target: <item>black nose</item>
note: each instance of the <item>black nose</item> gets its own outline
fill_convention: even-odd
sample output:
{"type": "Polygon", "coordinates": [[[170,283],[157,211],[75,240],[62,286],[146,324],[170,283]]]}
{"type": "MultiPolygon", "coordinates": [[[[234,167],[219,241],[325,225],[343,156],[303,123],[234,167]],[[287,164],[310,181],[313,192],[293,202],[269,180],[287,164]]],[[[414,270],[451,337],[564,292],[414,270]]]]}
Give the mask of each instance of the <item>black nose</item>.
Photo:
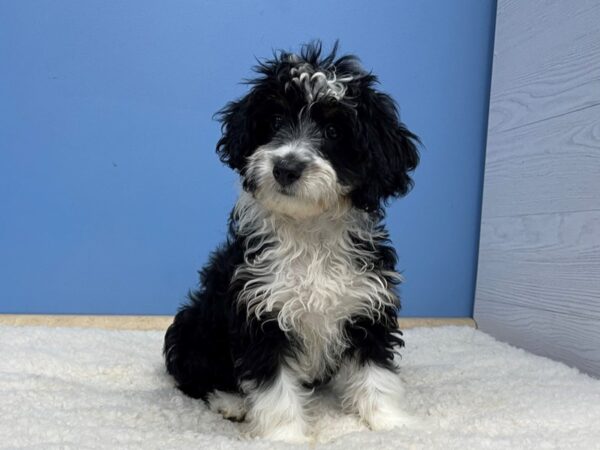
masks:
{"type": "Polygon", "coordinates": [[[294,159],[286,158],[275,161],[273,171],[273,176],[280,185],[285,187],[290,185],[301,177],[303,171],[306,166],[306,163],[294,159]]]}

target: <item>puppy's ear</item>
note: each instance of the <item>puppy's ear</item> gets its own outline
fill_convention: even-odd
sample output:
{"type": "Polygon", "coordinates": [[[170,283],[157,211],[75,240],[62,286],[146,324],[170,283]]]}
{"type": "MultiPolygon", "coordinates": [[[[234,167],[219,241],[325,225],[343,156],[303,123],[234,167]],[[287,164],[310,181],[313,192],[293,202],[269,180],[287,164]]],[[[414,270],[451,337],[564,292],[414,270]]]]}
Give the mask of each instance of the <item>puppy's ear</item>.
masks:
{"type": "Polygon", "coordinates": [[[414,184],[409,174],[415,169],[419,162],[419,155],[417,147],[420,143],[419,138],[410,131],[406,127],[399,119],[396,105],[392,98],[386,94],[368,88],[363,93],[357,107],[359,127],[359,138],[366,157],[365,176],[362,185],[358,186],[352,194],[353,203],[358,207],[367,211],[381,211],[382,206],[387,200],[407,194],[414,184]]]}
{"type": "Polygon", "coordinates": [[[238,171],[242,171],[247,157],[251,152],[253,148],[253,138],[250,107],[254,93],[252,91],[237,101],[230,102],[214,116],[221,122],[222,137],[219,140],[216,147],[216,151],[221,161],[233,169],[238,171]]]}

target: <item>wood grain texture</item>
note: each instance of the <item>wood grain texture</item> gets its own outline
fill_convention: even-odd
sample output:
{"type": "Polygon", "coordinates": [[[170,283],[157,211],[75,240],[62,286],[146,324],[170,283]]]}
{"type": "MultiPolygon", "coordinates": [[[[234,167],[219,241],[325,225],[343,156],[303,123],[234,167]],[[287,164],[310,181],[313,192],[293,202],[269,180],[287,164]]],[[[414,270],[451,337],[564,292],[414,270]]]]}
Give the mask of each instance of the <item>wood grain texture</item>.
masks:
{"type": "Polygon", "coordinates": [[[565,314],[581,315],[600,320],[600,211],[535,215],[486,219],[482,220],[479,269],[478,276],[478,303],[500,301],[508,305],[531,306],[565,314]]]}
{"type": "Polygon", "coordinates": [[[598,376],[600,372],[600,342],[599,321],[596,319],[521,306],[495,301],[493,302],[481,302],[478,306],[478,312],[477,323],[479,328],[499,339],[523,348],[533,353],[560,361],[590,374],[598,376]]]}
{"type": "Polygon", "coordinates": [[[495,47],[489,125],[490,131],[497,133],[560,116],[567,111],[581,110],[600,104],[600,41],[596,31],[600,22],[600,3],[596,0],[575,0],[571,2],[560,0],[542,1],[500,0],[498,4],[495,47]]]}
{"type": "Polygon", "coordinates": [[[512,0],[498,0],[498,7],[487,147],[476,296],[474,314],[479,328],[501,339],[539,354],[561,360],[600,377],[600,25],[600,2],[590,0],[527,2],[512,0]]]}
{"type": "Polygon", "coordinates": [[[506,132],[494,132],[489,129],[486,159],[484,197],[494,202],[483,202],[484,217],[503,217],[524,214],[530,214],[577,211],[593,209],[600,209],[600,105],[586,110],[572,112],[560,117],[533,124],[506,132]]]}

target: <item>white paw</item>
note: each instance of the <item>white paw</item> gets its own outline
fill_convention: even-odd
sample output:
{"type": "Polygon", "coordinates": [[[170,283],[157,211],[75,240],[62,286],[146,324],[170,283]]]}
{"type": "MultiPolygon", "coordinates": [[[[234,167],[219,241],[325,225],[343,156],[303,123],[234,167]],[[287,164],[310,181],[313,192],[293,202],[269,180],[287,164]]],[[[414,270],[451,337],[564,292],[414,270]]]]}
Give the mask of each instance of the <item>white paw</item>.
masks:
{"type": "Polygon", "coordinates": [[[388,430],[401,427],[413,427],[417,426],[419,422],[415,417],[408,414],[401,410],[390,411],[388,410],[380,410],[374,412],[367,417],[363,417],[363,419],[367,424],[371,430],[376,431],[388,430]]]}
{"type": "Polygon", "coordinates": [[[258,427],[254,427],[250,423],[250,430],[248,433],[250,437],[259,438],[263,438],[268,440],[292,443],[305,443],[310,441],[309,436],[304,432],[305,424],[301,422],[291,422],[293,423],[281,424],[269,429],[263,429],[262,431],[258,431],[258,427]]]}
{"type": "Polygon", "coordinates": [[[208,395],[207,400],[210,410],[220,414],[226,419],[236,421],[242,421],[247,413],[247,409],[244,398],[238,394],[216,390],[208,395]]]}
{"type": "Polygon", "coordinates": [[[305,433],[302,426],[295,424],[288,424],[279,426],[272,430],[268,430],[263,437],[270,440],[277,441],[281,441],[293,443],[304,443],[309,441],[309,437],[305,433]]]}

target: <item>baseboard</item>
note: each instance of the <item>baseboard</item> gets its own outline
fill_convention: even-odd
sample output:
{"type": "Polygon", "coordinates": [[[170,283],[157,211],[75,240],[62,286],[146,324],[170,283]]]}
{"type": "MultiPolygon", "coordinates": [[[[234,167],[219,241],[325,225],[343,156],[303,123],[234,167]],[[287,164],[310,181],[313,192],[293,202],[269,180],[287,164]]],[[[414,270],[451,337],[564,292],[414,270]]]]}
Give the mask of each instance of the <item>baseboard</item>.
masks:
{"type": "Polygon", "coordinates": [[[413,318],[398,318],[400,329],[406,329],[420,327],[429,327],[452,326],[464,326],[473,328],[477,328],[477,324],[473,318],[465,317],[417,317],[413,318]]]}
{"type": "MultiPolygon", "coordinates": [[[[73,327],[132,330],[164,330],[172,323],[173,316],[114,315],[48,315],[26,314],[0,314],[0,325],[26,326],[73,327]]],[[[476,324],[473,318],[399,318],[400,329],[406,329],[420,327],[459,326],[466,326],[476,328],[476,324]]]]}

